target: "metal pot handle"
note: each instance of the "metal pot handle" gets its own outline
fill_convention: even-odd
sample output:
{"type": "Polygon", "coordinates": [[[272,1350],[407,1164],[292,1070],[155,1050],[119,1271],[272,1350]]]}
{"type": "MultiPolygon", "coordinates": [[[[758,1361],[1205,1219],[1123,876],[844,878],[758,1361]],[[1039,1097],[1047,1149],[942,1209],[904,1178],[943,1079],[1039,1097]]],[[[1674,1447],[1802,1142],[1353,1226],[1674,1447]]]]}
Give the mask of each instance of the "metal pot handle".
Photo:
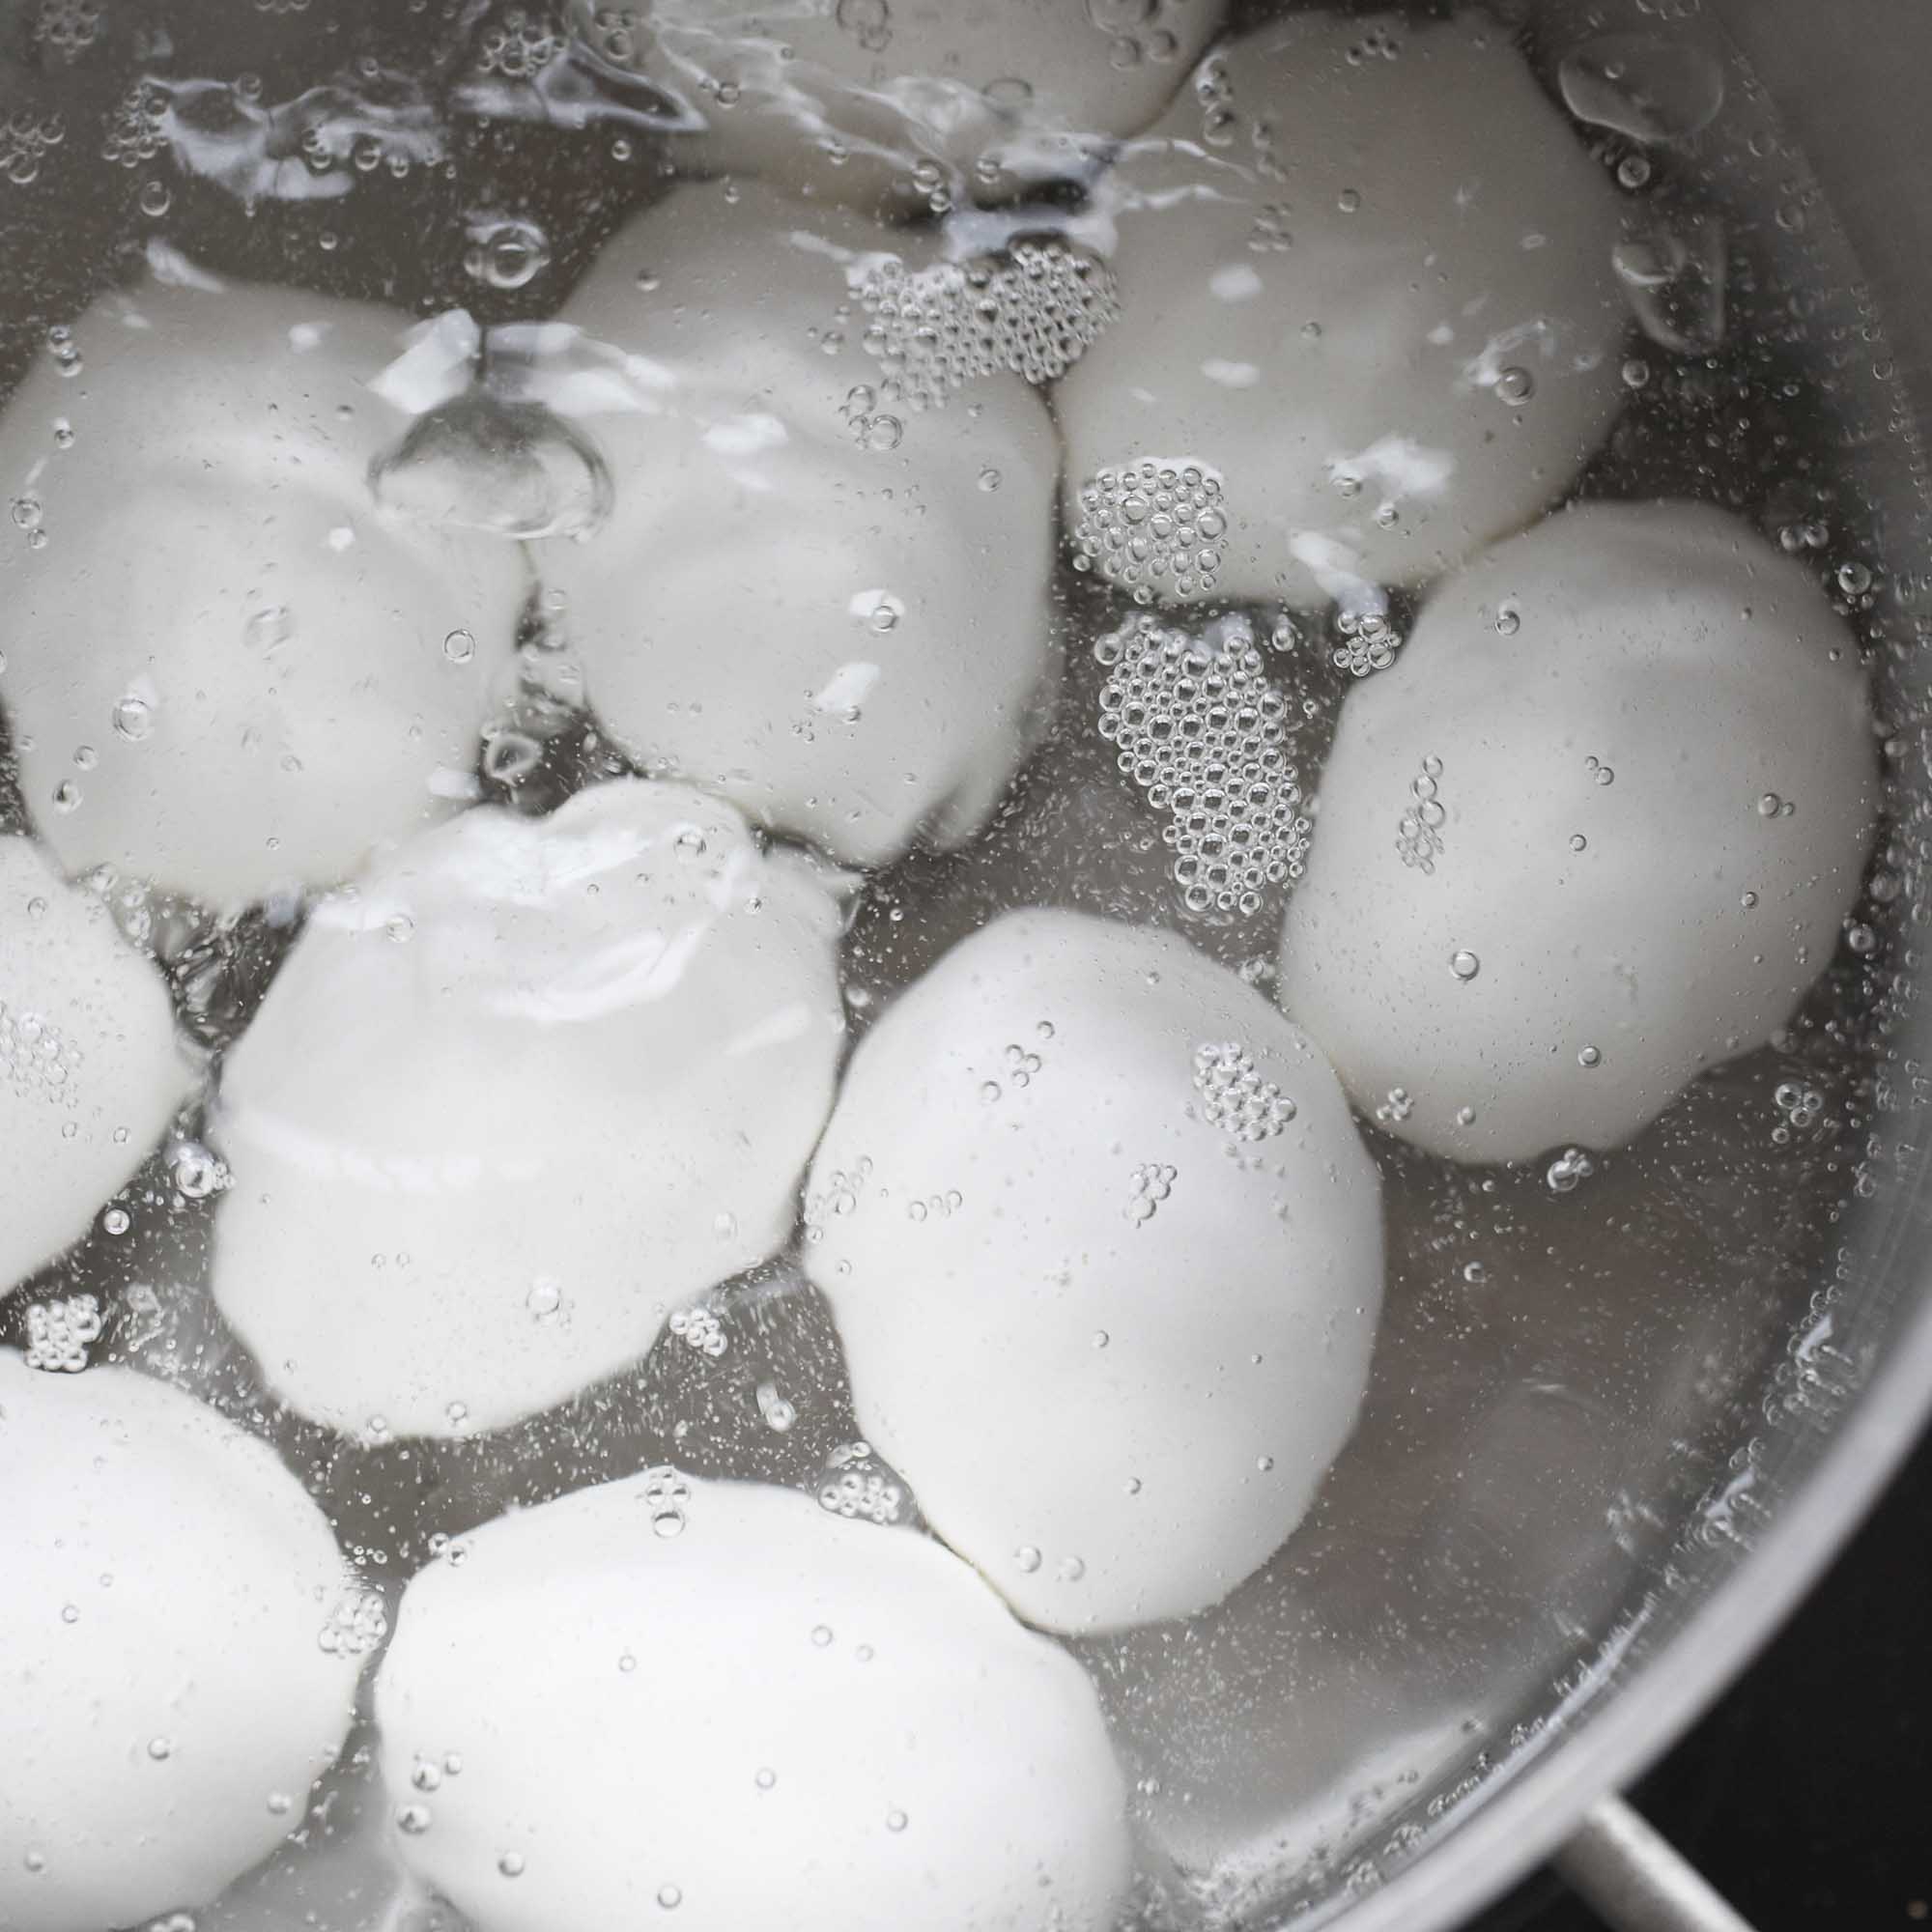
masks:
{"type": "Polygon", "coordinates": [[[1683,1856],[1622,1799],[1612,1796],[1597,1804],[1551,1861],[1564,1880],[1606,1924],[1619,1932],[1752,1932],[1748,1924],[1683,1856]]]}

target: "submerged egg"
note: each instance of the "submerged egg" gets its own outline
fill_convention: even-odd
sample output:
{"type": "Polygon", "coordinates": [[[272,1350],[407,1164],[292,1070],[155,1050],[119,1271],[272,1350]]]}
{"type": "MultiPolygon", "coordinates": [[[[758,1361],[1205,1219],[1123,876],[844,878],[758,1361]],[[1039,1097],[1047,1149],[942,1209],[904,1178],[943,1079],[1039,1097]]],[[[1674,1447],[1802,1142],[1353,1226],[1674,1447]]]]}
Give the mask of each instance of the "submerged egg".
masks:
{"type": "Polygon", "coordinates": [[[506,1517],[469,1535],[465,1566],[431,1565],[411,1582],[376,1687],[385,1781],[404,1793],[415,1760],[459,1752],[464,1770],[435,1794],[431,1828],[398,1841],[407,1862],[482,1932],[532,1932],[649,1922],[675,1908],[678,1927],[716,1932],[782,1924],[803,1932],[1047,1926],[1104,1932],[1116,1924],[1131,1864],[1122,1783],[1092,1686],[1071,1657],[1019,1627],[969,1568],[923,1536],[828,1518],[808,1495],[761,1486],[677,1478],[688,1497],[689,1529],[671,1541],[648,1535],[654,1487],[675,1472],[654,1471],[506,1517]]]}
{"type": "Polygon", "coordinates": [[[274,289],[183,286],[177,279],[100,300],[71,330],[86,358],[79,386],[37,364],[0,420],[0,468],[32,486],[46,543],[17,551],[8,580],[7,693],[28,807],[68,871],[104,865],[226,909],[289,886],[327,885],[354,870],[376,840],[442,816],[470,782],[493,679],[506,666],[526,579],[516,546],[430,528],[383,510],[371,490],[371,466],[411,423],[376,380],[405,353],[406,318],[374,307],[274,289]],[[58,407],[72,425],[72,445],[48,455],[43,425],[58,407]],[[452,662],[441,642],[458,626],[478,639],[470,660],[452,662]],[[97,749],[97,764],[75,779],[71,759],[81,744],[97,749]]]}
{"type": "Polygon", "coordinates": [[[812,197],[875,210],[941,207],[1036,180],[1088,172],[1113,141],[1140,130],[1159,112],[1221,23],[1224,0],[842,0],[771,10],[749,0],[643,0],[620,11],[596,0],[573,0],[581,28],[604,57],[637,69],[669,95],[681,121],[674,142],[682,168],[764,176],[812,197]]]}
{"type": "Polygon", "coordinates": [[[832,1305],[852,1376],[855,1409],[866,1437],[910,1484],[927,1520],[1035,1624],[1079,1632],[1183,1615],[1215,1602],[1263,1563],[1296,1526],[1355,1420],[1381,1294],[1380,1186],[1320,1050],[1259,994],[1170,934],[1061,912],[1011,913],[958,947],[887,1010],[856,1053],[808,1184],[806,1269],[832,1305]]]}
{"type": "Polygon", "coordinates": [[[351,891],[320,904],[224,1069],[212,1133],[235,1177],[216,1224],[213,1290],[272,1387],[303,1414],[340,1429],[444,1435],[497,1428],[549,1406],[646,1353],[671,1308],[770,1255],[791,1228],[797,1180],[830,1106],[843,1026],[834,966],[840,911],[832,887],[802,854],[761,850],[733,808],[682,786],[622,780],[581,793],[545,820],[482,807],[386,854],[351,891]]]}
{"type": "Polygon", "coordinates": [[[1119,280],[1122,318],[1063,379],[1056,401],[1067,437],[1067,524],[1074,540],[1127,587],[1173,601],[1200,581],[1199,553],[1213,554],[1213,584],[1225,597],[1350,604],[1380,586],[1421,580],[1527,521],[1564,491],[1617,411],[1624,311],[1609,258],[1619,234],[1616,196],[1502,32],[1474,12],[1438,24],[1310,11],[1292,13],[1215,52],[1154,128],[1127,147],[1095,194],[1119,234],[1109,261],[1119,280]],[[1146,465],[1174,473],[1192,467],[1218,482],[1213,537],[1166,560],[1123,526],[1123,494],[1146,465]]]}
{"type": "Polygon", "coordinates": [[[987,368],[952,402],[916,411],[838,321],[888,263],[917,262],[922,243],[853,215],[808,209],[766,187],[684,186],[618,235],[562,312],[573,328],[510,339],[530,355],[520,381],[597,442],[615,485],[611,519],[588,540],[550,540],[534,551],[545,585],[564,597],[565,628],[601,724],[641,765],[710,786],[772,828],[810,838],[850,864],[889,862],[919,838],[943,846],[963,842],[985,821],[1043,722],[1061,665],[1049,597],[1056,438],[1040,402],[1005,367],[987,368]],[[642,298],[632,276],[639,258],[657,266],[667,292],[642,298]],[[980,487],[989,467],[1004,479],[997,493],[980,487]],[[750,260],[757,261],[755,299],[745,284],[750,260]]]}
{"type": "Polygon", "coordinates": [[[32,839],[0,837],[0,1294],[85,1235],[98,1209],[133,1175],[193,1088],[193,1077],[176,1043],[170,1004],[157,971],[121,940],[106,903],[61,879],[32,839]]]}
{"type": "Polygon", "coordinates": [[[8,1511],[4,1583],[0,1583],[0,1923],[49,1932],[91,1932],[202,1904],[270,1852],[298,1819],[274,1811],[270,1794],[303,1794],[335,1755],[349,1727],[361,1654],[318,1642],[335,1607],[355,1594],[326,1520],[270,1448],[183,1393],[121,1368],[96,1367],[77,1377],[38,1373],[0,1351],[0,1487],[8,1511]]]}
{"type": "Polygon", "coordinates": [[[1858,892],[1880,802],[1866,690],[1851,637],[1809,573],[1710,506],[1597,504],[1573,509],[1486,554],[1432,595],[1397,666],[1350,696],[1321,783],[1320,830],[1287,918],[1279,982],[1284,1005],[1315,1032],[1365,1111],[1400,1087],[1410,1104],[1382,1116],[1407,1141],[1464,1159],[1519,1160],[1565,1144],[1609,1148],[1636,1133],[1697,1070],[1765,1042],[1829,960],[1858,892]],[[1498,632],[1496,611],[1519,613],[1515,631],[1498,632]]]}

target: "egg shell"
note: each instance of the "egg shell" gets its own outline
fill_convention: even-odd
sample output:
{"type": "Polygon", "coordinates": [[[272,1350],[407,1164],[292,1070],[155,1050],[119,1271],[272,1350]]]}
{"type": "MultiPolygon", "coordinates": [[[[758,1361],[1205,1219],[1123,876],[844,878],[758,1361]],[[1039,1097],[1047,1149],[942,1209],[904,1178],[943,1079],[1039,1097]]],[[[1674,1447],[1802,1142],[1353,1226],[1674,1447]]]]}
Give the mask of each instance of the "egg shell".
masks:
{"type": "Polygon", "coordinates": [[[1324,1045],[1358,1105],[1420,1147],[1465,1159],[1514,1161],[1567,1143],[1605,1149],[1630,1138],[1703,1068],[1765,1042],[1829,961],[1859,890],[1882,795],[1857,643],[1810,573],[1715,507],[1586,503],[1493,549],[1435,591],[1394,665],[1350,694],[1325,772],[1307,873],[1287,909],[1280,997],[1324,1045]]]}
{"type": "Polygon", "coordinates": [[[707,784],[771,828],[810,839],[850,865],[881,865],[914,843],[959,844],[980,828],[1046,720],[1061,663],[1049,595],[1057,445],[1048,414],[1020,379],[1001,371],[973,384],[943,408],[891,415],[893,447],[862,446],[861,427],[888,419],[851,400],[881,383],[881,365],[862,350],[856,291],[882,262],[923,262],[931,244],[839,212],[809,209],[765,186],[682,186],[618,235],[560,314],[583,338],[561,362],[538,360],[526,381],[594,440],[611,471],[615,507],[589,540],[553,539],[533,546],[546,589],[563,597],[559,623],[582,666],[590,703],[611,738],[648,769],[707,784]]]}
{"type": "Polygon", "coordinates": [[[672,143],[681,168],[767,177],[814,198],[880,212],[926,209],[935,188],[954,203],[1058,176],[1079,178],[1117,138],[1144,128],[1159,112],[1223,20],[1224,0],[839,0],[839,4],[773,10],[741,0],[573,0],[577,28],[605,57],[635,69],[665,90],[684,125],[672,143]]]}
{"type": "Polygon", "coordinates": [[[479,730],[509,656],[527,578],[516,544],[440,532],[378,509],[370,465],[408,431],[410,414],[370,384],[405,353],[408,318],[384,309],[285,290],[223,286],[177,266],[175,280],[102,298],[71,327],[79,366],[69,376],[51,354],[39,357],[0,420],[0,470],[46,541],[10,543],[0,554],[9,710],[29,810],[70,873],[103,865],[223,908],[347,876],[379,839],[442,817],[472,783],[479,730]]]}
{"type": "Polygon", "coordinates": [[[794,1225],[797,1180],[830,1108],[844,1022],[835,975],[839,902],[818,868],[797,852],[763,853],[733,808],[682,786],[626,780],[585,790],[542,821],[484,807],[395,849],[349,892],[320,906],[225,1066],[211,1135],[235,1174],[215,1223],[214,1296],[276,1391],[306,1416],[345,1431],[446,1435],[498,1427],[544,1408],[645,1354],[670,1309],[768,1256],[794,1225]]]}
{"type": "Polygon", "coordinates": [[[7,1176],[0,1218],[0,1293],[84,1236],[97,1210],[132,1176],[193,1089],[194,1077],[177,1043],[169,1001],[157,971],[121,939],[106,903],[63,880],[35,842],[25,837],[0,837],[0,1172],[7,1176]]]}
{"type": "Polygon", "coordinates": [[[664,1468],[501,1518],[463,1539],[461,1563],[436,1562],[411,1581],[376,1687],[384,1776],[400,1798],[416,1760],[457,1752],[464,1770],[422,1802],[424,1825],[399,1840],[406,1861],[483,1932],[576,1932],[667,1916],[696,1932],[1010,1932],[1018,1926],[1110,1932],[1130,1872],[1122,1787],[1090,1682],[1062,1649],[1021,1629],[968,1567],[917,1532],[842,1521],[798,1492],[689,1478],[664,1468]]]}
{"type": "MultiPolygon", "coordinates": [[[[1437,24],[1305,10],[1259,26],[1210,56],[1160,123],[1127,147],[1095,194],[1119,230],[1112,260],[1123,315],[1060,384],[1068,530],[1078,529],[1082,488],[1105,468],[1195,463],[1222,485],[1227,525],[1215,584],[1225,597],[1307,604],[1372,602],[1377,587],[1423,581],[1525,523],[1562,494],[1608,427],[1620,396],[1617,351],[1627,324],[1610,260],[1620,231],[1615,193],[1497,24],[1473,10],[1437,24]]],[[[1156,598],[1175,599],[1173,573],[1139,580],[1156,598]]]]}
{"type": "Polygon", "coordinates": [[[76,1376],[30,1371],[14,1353],[0,1350],[0,1492],[7,1496],[7,1559],[0,1582],[0,1727],[8,1772],[0,1783],[0,1925],[31,1932],[98,1932],[203,1903],[268,1854],[300,1817],[310,1782],[332,1761],[349,1727],[359,1659],[318,1640],[353,1582],[324,1518],[268,1446],[185,1395],[128,1370],[98,1366],[76,1376]]]}
{"type": "Polygon", "coordinates": [[[808,1183],[806,1266],[834,1308],[864,1435],[909,1482],[934,1530],[980,1568],[1027,1620],[1050,1629],[1086,1632],[1188,1614],[1223,1597],[1292,1534],[1356,1417],[1378,1312],[1382,1266],[1378,1179],[1321,1053],[1259,994],[1170,934],[1056,910],[1010,913],[958,947],[890,1007],[856,1052],[808,1183]],[[1214,1103],[1201,1062],[1222,1048],[1248,1056],[1249,1136],[1214,1103]]]}

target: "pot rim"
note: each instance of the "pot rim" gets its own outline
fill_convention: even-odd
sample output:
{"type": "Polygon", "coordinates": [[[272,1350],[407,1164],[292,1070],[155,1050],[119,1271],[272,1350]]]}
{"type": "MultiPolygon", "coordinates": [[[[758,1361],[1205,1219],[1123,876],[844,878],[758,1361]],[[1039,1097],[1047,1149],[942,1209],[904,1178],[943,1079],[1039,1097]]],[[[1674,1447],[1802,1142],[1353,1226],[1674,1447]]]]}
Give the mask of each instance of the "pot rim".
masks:
{"type": "Polygon", "coordinates": [[[1875,1276],[1909,1269],[1918,1304],[1903,1316],[1871,1380],[1831,1430],[1829,1444],[1796,1480],[1752,1548],[1654,1648],[1617,1659],[1574,1711],[1554,1713],[1535,1753],[1499,1766],[1497,1779],[1398,1873],[1338,1912],[1264,1921],[1271,1927],[1329,1925],[1354,1932],[1435,1932],[1461,1923],[1554,1853],[1595,1804],[1633,1783],[1726,1689],[1785,1621],[1860,1525],[1932,1417],[1932,1247],[1926,1230],[1932,1160],[1922,1160],[1869,1261],[1875,1276]]]}

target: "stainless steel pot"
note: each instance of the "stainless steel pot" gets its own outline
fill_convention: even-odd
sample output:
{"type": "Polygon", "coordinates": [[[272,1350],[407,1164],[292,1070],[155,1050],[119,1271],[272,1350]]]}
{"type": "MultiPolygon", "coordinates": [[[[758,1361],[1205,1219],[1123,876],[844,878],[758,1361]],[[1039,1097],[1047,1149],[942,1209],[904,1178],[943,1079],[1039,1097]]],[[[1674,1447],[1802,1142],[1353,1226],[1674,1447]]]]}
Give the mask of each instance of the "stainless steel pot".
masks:
{"type": "MultiPolygon", "coordinates": [[[[1605,1914],[1627,1927],[1713,1932],[1738,1921],[1614,1799],[1725,1686],[1826,1566],[1932,1412],[1932,1011],[1908,1001],[1900,1009],[1867,1144],[1856,1151],[1862,1179],[1823,1273],[1774,1299],[1785,1324],[1766,1349],[1747,1342],[1730,1371],[1745,1400],[1725,1410],[1730,1441],[1694,1459],[1716,1489],[1677,1499],[1650,1553],[1619,1574],[1620,1598],[1523,1664],[1509,1721],[1430,1752],[1428,1776],[1376,1800],[1372,1821],[1332,1863],[1283,1842],[1249,1863],[1237,1904],[1243,1925],[1347,1925],[1350,1932],[1427,1932],[1458,1923],[1535,1863],[1552,1858],[1605,1914]],[[1700,1523],[1722,1534],[1670,1534],[1700,1523]]],[[[1861,272],[1870,295],[1848,305],[1876,320],[1843,346],[1874,427],[1861,469],[1876,478],[1874,512],[1886,534],[1887,594],[1901,636],[1921,611],[1932,643],[1932,510],[1915,423],[1886,417],[1900,393],[1918,423],[1932,425],[1932,143],[1918,97],[1932,65],[1932,9],[1897,0],[1624,0],[1620,9],[1731,37],[1763,89],[1740,107],[1781,124],[1791,147],[1759,155],[1767,182],[1811,168],[1822,192],[1814,224],[1759,238],[1794,286],[1823,275],[1849,289],[1861,272]]],[[[1901,656],[1881,700],[1905,747],[1892,767],[1905,793],[1932,791],[1932,718],[1922,668],[1901,656]]],[[[1578,0],[1525,0],[1528,17],[1588,14],[1578,0]]],[[[1542,1449],[1534,1431],[1501,1442],[1502,1459],[1542,1449]]],[[[1666,1434],[1669,1422],[1646,1413],[1624,1419],[1636,1433],[1666,1434]]],[[[1345,1709],[1329,1743],[1351,1775],[1345,1709]]]]}
{"type": "MultiPolygon", "coordinates": [[[[1932,1174],[1923,1082],[1916,1079],[1883,1125],[1879,1179],[1845,1232],[1836,1283],[1829,1293],[1830,1346],[1841,1375],[1823,1411],[1755,1436],[1749,1463],[1755,1530],[1683,1559],[1632,1631],[1549,1706],[1537,1734],[1498,1762],[1483,1786],[1458,1803],[1367,1895],[1319,1908],[1296,1924],[1344,1922],[1354,1932],[1422,1932],[1454,1924],[1550,1856],[1603,1915],[1632,1932],[1717,1932],[1742,1922],[1612,1794],[1631,1783],[1716,1697],[1804,1596],[1917,1437],[1932,1406],[1932,1174]]],[[[1812,168],[1868,281],[1889,355],[1919,424],[1932,420],[1932,151],[1922,109],[1923,75],[1932,71],[1932,14],[1907,0],[1846,0],[1823,10],[1801,0],[1709,0],[1812,168]]],[[[1917,462],[1902,463],[1894,528],[1922,516],[1917,462]]],[[[1900,1067],[1932,1055],[1932,1037],[1920,1023],[1899,1046],[1900,1067]]],[[[1645,12],[1695,14],[1658,1],[1645,12]]]]}

